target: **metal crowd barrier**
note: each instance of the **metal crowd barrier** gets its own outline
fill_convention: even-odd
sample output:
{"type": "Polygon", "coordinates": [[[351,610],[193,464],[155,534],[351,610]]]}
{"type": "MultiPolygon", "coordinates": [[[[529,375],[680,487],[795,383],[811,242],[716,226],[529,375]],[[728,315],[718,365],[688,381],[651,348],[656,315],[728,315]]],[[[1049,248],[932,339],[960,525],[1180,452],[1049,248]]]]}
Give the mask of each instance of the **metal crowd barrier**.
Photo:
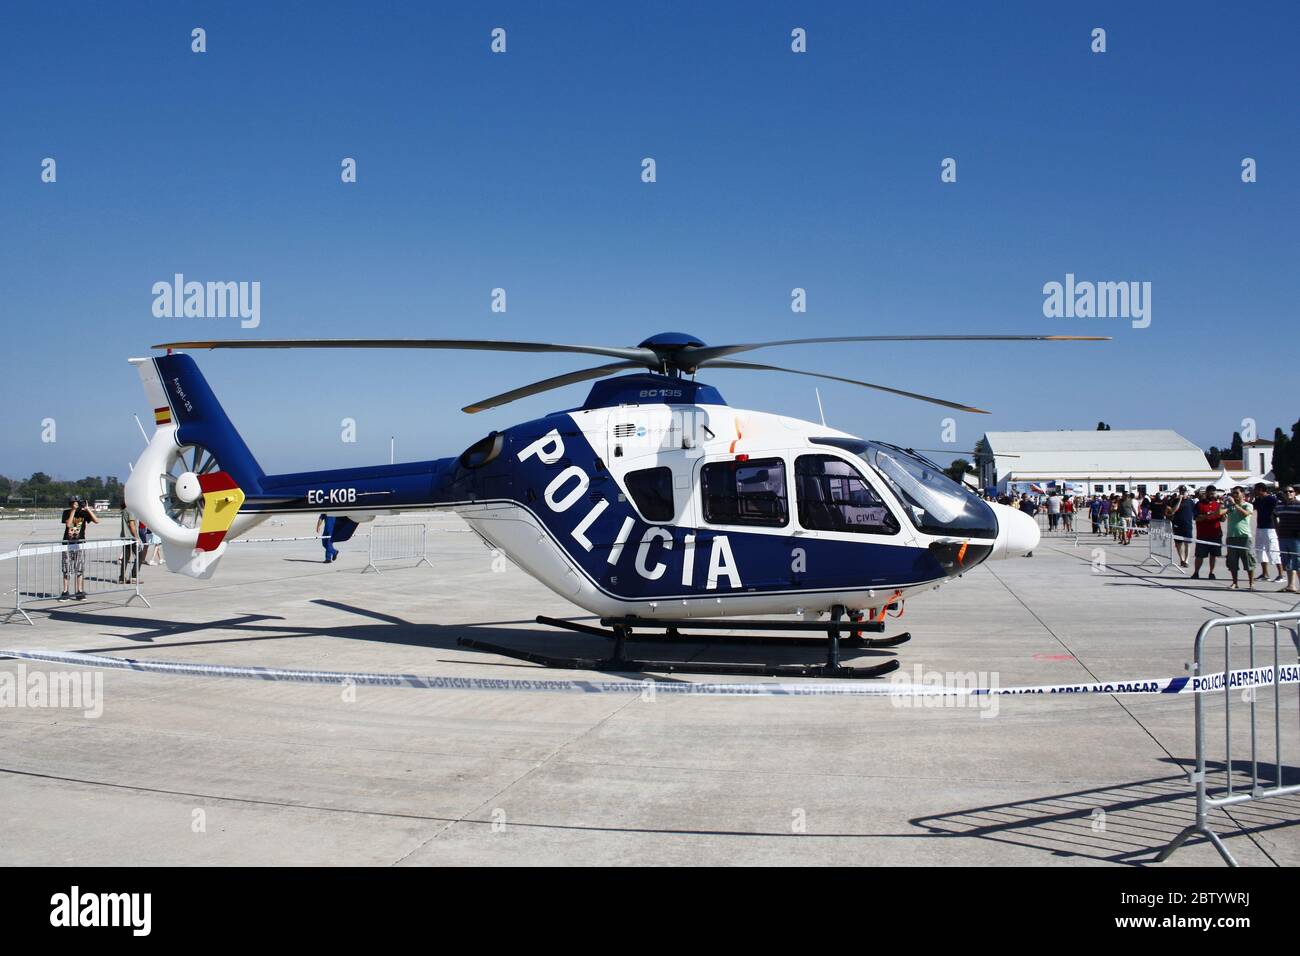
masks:
{"type": "MultiPolygon", "coordinates": [[[[1219,618],[1205,622],[1197,632],[1191,669],[1194,678],[1217,671],[1217,667],[1207,671],[1205,657],[1207,637],[1216,629],[1223,629],[1223,683],[1224,739],[1223,783],[1212,785],[1208,776],[1206,713],[1207,700],[1218,690],[1194,694],[1196,766],[1188,777],[1196,788],[1196,822],[1182,830],[1156,857],[1157,863],[1165,860],[1194,834],[1204,835],[1231,867],[1239,865],[1210,826],[1209,811],[1239,804],[1300,793],[1300,783],[1284,784],[1282,750],[1282,669],[1299,667],[1296,650],[1300,639],[1300,611],[1275,614],[1219,618]],[[1248,668],[1269,667],[1268,663],[1257,664],[1256,628],[1263,625],[1272,633],[1272,681],[1243,686],[1225,678],[1232,670],[1232,627],[1248,628],[1248,668]],[[1249,772],[1233,768],[1233,709],[1249,703],[1249,772]],[[1271,716],[1264,714],[1265,737],[1271,729],[1273,759],[1268,762],[1260,737],[1260,697],[1272,698],[1271,716]],[[1282,662],[1280,633],[1289,632],[1287,663],[1282,662]],[[1260,763],[1273,766],[1273,780],[1261,776],[1260,763]]],[[[1300,719],[1299,709],[1288,708],[1289,713],[1300,719]]]]}
{"type": "MultiPolygon", "coordinates": [[[[1063,512],[1057,515],[1055,526],[1051,522],[1051,515],[1041,507],[1035,517],[1042,535],[1046,539],[1058,539],[1064,537],[1073,537],[1076,547],[1083,537],[1089,536],[1093,538],[1104,537],[1114,539],[1116,535],[1121,533],[1121,526],[1115,523],[1115,519],[1108,515],[1098,521],[1098,530],[1094,530],[1092,518],[1087,507],[1078,508],[1068,515],[1063,512]]],[[[1149,535],[1151,521],[1146,525],[1139,525],[1135,517],[1123,530],[1131,541],[1149,535]]]]}
{"type": "Polygon", "coordinates": [[[1056,523],[1051,522],[1052,517],[1046,509],[1046,505],[1040,504],[1035,519],[1039,526],[1041,536],[1045,539],[1057,539],[1067,537],[1073,537],[1075,546],[1078,544],[1080,536],[1083,532],[1080,517],[1086,519],[1086,512],[1075,511],[1067,514],[1063,512],[1056,514],[1056,523]]]}
{"type": "Polygon", "coordinates": [[[15,569],[14,605],[3,620],[6,624],[18,615],[30,625],[35,624],[24,605],[59,600],[65,591],[74,596],[80,590],[89,598],[117,592],[132,591],[128,604],[137,599],[151,607],[141,590],[140,571],[145,545],[129,538],[74,542],[24,542],[14,551],[0,555],[0,561],[13,560],[15,569]]]}
{"type": "Polygon", "coordinates": [[[1169,567],[1173,567],[1183,574],[1187,573],[1179,564],[1176,557],[1174,545],[1175,537],[1171,521],[1163,519],[1149,521],[1147,538],[1149,550],[1148,556],[1139,566],[1154,562],[1157,568],[1156,573],[1161,573],[1169,567]]]}
{"type": "Polygon", "coordinates": [[[1227,568],[1226,559],[1233,550],[1245,551],[1253,557],[1258,552],[1253,532],[1247,545],[1229,545],[1226,530],[1219,540],[1201,539],[1197,538],[1194,532],[1191,537],[1175,534],[1169,521],[1152,521],[1149,536],[1150,553],[1143,565],[1150,561],[1155,561],[1158,575],[1171,566],[1186,576],[1187,572],[1181,565],[1175,553],[1174,542],[1182,542],[1187,544],[1187,559],[1190,565],[1194,564],[1196,547],[1200,544],[1212,545],[1218,549],[1217,558],[1223,562],[1223,567],[1227,568]],[[1158,534],[1156,530],[1157,525],[1164,526],[1158,534]]]}
{"type": "Polygon", "coordinates": [[[373,525],[368,535],[368,562],[362,573],[371,570],[379,572],[378,562],[386,562],[417,559],[415,568],[422,563],[433,567],[428,559],[426,546],[427,528],[423,523],[373,525]]]}

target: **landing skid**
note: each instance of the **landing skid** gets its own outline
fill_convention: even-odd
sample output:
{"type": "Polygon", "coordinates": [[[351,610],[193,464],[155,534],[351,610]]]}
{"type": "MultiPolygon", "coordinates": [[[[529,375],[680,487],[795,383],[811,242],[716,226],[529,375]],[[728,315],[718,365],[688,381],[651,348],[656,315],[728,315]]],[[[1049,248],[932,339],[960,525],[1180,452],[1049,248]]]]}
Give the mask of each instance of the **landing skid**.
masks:
{"type": "Polygon", "coordinates": [[[626,673],[655,672],[724,675],[867,679],[881,677],[899,668],[897,659],[866,666],[846,666],[839,661],[841,648],[892,648],[911,640],[908,632],[887,638],[869,638],[863,634],[883,632],[884,623],[847,619],[843,610],[836,607],[829,622],[792,622],[729,620],[687,620],[647,619],[634,616],[601,619],[601,627],[538,615],[538,623],[614,641],[610,656],[602,658],[562,657],[520,650],[469,638],[459,638],[458,645],[554,668],[626,673]],[[805,637],[786,636],[696,635],[683,634],[681,628],[696,630],[735,630],[818,632],[825,635],[827,658],[822,665],[672,661],[638,659],[627,655],[628,643],[705,643],[732,646],[812,646],[822,642],[805,637]],[[654,628],[662,633],[634,633],[634,629],[654,628]]]}

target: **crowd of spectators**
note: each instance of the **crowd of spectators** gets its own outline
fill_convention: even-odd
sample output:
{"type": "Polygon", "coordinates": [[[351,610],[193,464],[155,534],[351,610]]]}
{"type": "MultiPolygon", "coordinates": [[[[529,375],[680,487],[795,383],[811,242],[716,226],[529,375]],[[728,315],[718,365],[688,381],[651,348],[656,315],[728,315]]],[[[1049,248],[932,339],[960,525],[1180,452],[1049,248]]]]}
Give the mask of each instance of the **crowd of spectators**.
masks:
{"type": "Polygon", "coordinates": [[[1275,489],[1261,482],[1252,489],[1237,487],[1225,493],[1209,485],[1197,491],[1181,485],[1173,492],[1148,494],[1127,492],[1078,496],[1054,492],[1044,495],[1001,496],[998,500],[1035,517],[1045,511],[1048,532],[1085,532],[1075,524],[1086,514],[1092,534],[1109,537],[1118,544],[1126,546],[1154,521],[1168,521],[1172,532],[1175,557],[1181,568],[1193,568],[1192,578],[1200,578],[1203,567],[1214,581],[1218,560],[1224,559],[1234,589],[1241,587],[1241,575],[1245,575],[1245,588],[1253,590],[1256,582],[1284,583],[1283,592],[1300,594],[1300,486],[1275,489]]]}

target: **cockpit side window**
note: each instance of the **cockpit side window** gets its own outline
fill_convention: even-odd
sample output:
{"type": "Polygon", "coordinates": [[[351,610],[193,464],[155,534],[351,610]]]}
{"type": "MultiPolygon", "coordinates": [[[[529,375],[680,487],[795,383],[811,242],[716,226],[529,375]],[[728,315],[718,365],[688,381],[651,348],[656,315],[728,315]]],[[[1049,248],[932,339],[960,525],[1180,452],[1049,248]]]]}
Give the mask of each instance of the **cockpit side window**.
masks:
{"type": "Polygon", "coordinates": [[[900,531],[899,523],[880,496],[854,467],[840,458],[828,455],[803,455],[797,458],[795,465],[798,519],[803,529],[881,535],[894,535],[900,531]]]}

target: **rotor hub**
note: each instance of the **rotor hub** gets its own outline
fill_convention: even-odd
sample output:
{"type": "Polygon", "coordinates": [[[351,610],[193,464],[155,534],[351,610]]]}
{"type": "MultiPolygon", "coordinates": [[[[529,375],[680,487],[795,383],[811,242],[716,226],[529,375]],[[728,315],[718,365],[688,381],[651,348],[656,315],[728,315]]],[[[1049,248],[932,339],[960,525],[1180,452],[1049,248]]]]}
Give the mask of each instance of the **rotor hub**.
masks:
{"type": "Polygon", "coordinates": [[[691,334],[674,332],[665,332],[656,334],[642,341],[638,347],[654,350],[659,366],[654,370],[678,379],[684,373],[694,373],[696,364],[682,361],[684,351],[690,349],[704,347],[704,342],[691,334]]]}
{"type": "Polygon", "coordinates": [[[193,471],[186,471],[177,477],[175,488],[175,495],[181,501],[188,504],[198,500],[202,492],[198,476],[193,471]]]}
{"type": "Polygon", "coordinates": [[[702,347],[706,344],[691,334],[672,332],[664,332],[655,334],[641,342],[638,347],[652,349],[657,352],[666,351],[675,351],[687,346],[702,347]]]}

